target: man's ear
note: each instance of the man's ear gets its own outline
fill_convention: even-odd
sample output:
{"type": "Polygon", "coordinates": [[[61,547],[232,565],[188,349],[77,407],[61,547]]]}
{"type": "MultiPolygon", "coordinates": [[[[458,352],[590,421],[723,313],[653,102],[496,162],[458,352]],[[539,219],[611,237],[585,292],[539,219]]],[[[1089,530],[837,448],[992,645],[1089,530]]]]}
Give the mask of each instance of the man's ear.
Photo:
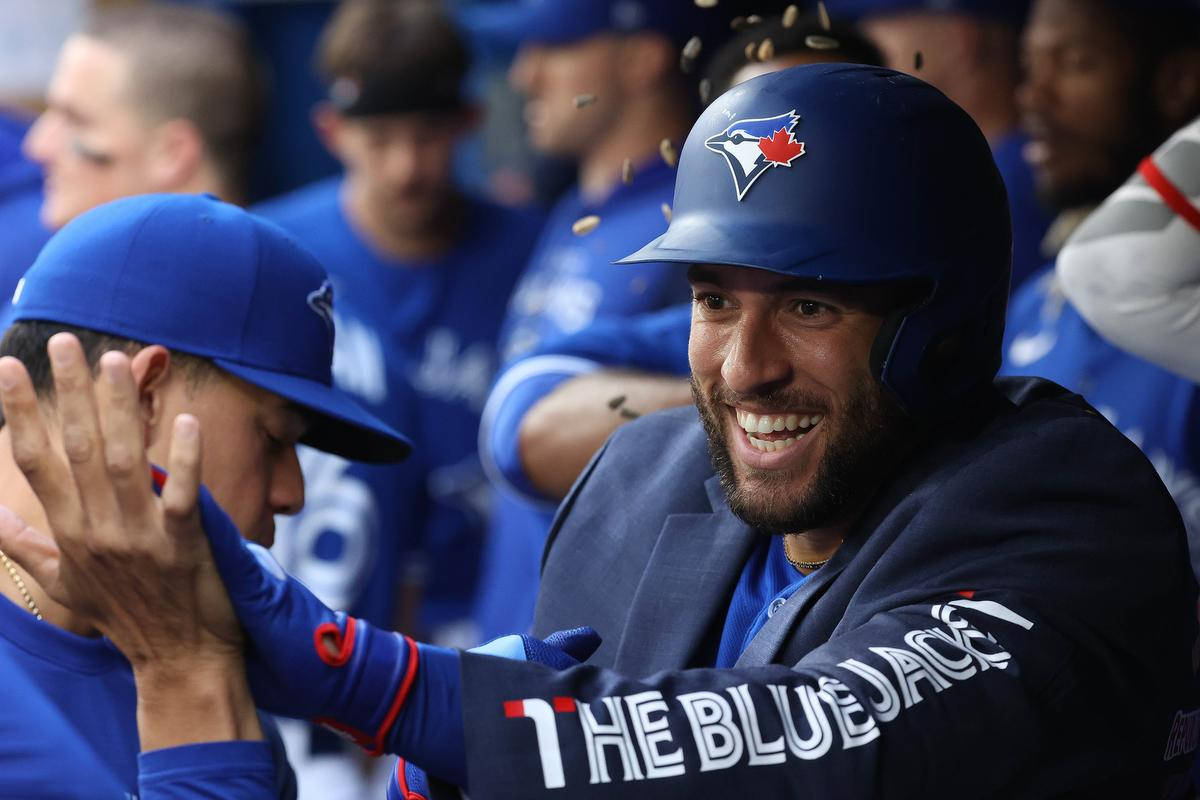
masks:
{"type": "Polygon", "coordinates": [[[151,138],[148,162],[150,184],[159,191],[174,191],[188,185],[201,169],[205,158],[206,150],[203,138],[197,126],[189,120],[177,118],[161,123],[154,131],[151,138]]]}
{"type": "Polygon", "coordinates": [[[343,119],[333,105],[325,100],[314,105],[310,115],[313,128],[322,144],[335,158],[341,159],[341,135],[344,123],[343,119]]]}
{"type": "Polygon", "coordinates": [[[131,359],[131,371],[138,394],[140,408],[148,446],[152,444],[156,431],[162,427],[165,404],[165,390],[171,379],[173,371],[170,351],[161,345],[149,345],[139,350],[131,359]]]}
{"type": "Polygon", "coordinates": [[[622,51],[616,65],[617,74],[622,82],[631,92],[638,93],[646,86],[654,86],[665,80],[666,76],[671,75],[678,71],[679,54],[672,43],[659,33],[643,32],[625,36],[621,43],[622,51]]]}

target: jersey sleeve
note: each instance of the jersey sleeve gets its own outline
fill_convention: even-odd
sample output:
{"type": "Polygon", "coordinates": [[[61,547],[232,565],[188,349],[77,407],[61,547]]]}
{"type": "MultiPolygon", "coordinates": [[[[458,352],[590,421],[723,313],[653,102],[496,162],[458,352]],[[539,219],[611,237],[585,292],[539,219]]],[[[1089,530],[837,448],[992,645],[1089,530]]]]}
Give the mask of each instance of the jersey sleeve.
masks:
{"type": "Polygon", "coordinates": [[[234,797],[244,800],[275,800],[280,796],[276,784],[276,764],[269,745],[263,741],[224,741],[187,745],[145,752],[139,755],[139,800],[223,800],[234,797]]]}
{"type": "Polygon", "coordinates": [[[1173,135],[1080,227],[1063,248],[1057,262],[1057,273],[1067,296],[1088,322],[1116,345],[1193,380],[1200,380],[1200,259],[1200,145],[1200,118],[1173,135]]]}

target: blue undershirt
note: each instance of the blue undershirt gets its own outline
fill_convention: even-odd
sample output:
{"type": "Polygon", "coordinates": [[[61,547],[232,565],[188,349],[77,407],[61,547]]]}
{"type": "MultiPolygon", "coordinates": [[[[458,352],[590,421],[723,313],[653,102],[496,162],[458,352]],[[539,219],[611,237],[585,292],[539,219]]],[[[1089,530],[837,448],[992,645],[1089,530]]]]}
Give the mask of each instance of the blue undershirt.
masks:
{"type": "Polygon", "coordinates": [[[714,666],[718,668],[732,668],[750,642],[766,623],[809,578],[797,572],[787,560],[782,537],[773,536],[763,538],[746,562],[732,596],[714,666]]]}

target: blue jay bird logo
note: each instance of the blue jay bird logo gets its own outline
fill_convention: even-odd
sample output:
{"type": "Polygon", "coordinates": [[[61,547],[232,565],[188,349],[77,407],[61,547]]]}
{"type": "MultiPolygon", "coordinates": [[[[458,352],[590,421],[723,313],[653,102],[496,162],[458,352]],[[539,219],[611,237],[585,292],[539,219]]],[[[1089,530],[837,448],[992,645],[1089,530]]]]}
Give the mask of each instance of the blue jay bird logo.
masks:
{"type": "Polygon", "coordinates": [[[741,201],[755,181],[770,168],[782,166],[790,167],[793,160],[805,153],[804,143],[794,140],[793,130],[800,119],[794,110],[772,117],[740,120],[731,124],[723,131],[705,140],[705,147],[725,157],[733,177],[738,200],[741,201]]]}
{"type": "Polygon", "coordinates": [[[306,301],[308,305],[325,323],[331,334],[334,328],[333,315],[333,288],[329,279],[325,279],[319,287],[306,295],[306,301]]]}

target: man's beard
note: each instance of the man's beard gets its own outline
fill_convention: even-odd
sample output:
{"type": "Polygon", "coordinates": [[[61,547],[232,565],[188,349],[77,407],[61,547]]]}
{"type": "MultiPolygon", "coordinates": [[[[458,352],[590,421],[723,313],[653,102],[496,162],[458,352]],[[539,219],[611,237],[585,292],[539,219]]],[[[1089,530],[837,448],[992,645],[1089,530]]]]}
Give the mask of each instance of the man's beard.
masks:
{"type": "Polygon", "coordinates": [[[763,470],[744,467],[754,479],[753,486],[745,486],[734,467],[727,440],[725,407],[750,402],[764,408],[818,410],[827,406],[819,398],[796,392],[773,392],[768,394],[739,396],[717,387],[707,399],[692,378],[692,394],[708,437],[711,460],[723,486],[731,511],[750,526],[768,534],[798,533],[848,520],[870,498],[892,471],[916,435],[915,423],[880,383],[866,375],[855,388],[841,412],[831,419],[827,413],[820,424],[824,429],[825,447],[812,480],[798,490],[786,491],[795,474],[790,470],[763,470]]]}

